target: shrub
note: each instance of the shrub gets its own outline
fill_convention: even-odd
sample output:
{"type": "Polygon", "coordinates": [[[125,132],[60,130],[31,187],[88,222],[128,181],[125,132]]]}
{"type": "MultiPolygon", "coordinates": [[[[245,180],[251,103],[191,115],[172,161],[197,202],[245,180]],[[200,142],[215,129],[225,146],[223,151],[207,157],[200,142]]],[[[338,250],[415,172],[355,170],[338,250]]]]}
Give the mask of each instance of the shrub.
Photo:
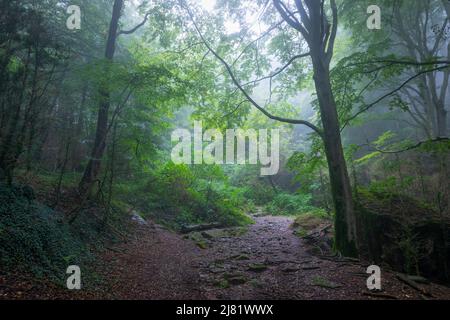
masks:
{"type": "Polygon", "coordinates": [[[267,212],[273,215],[298,215],[304,213],[318,210],[317,208],[311,205],[311,195],[307,194],[303,194],[297,193],[298,194],[279,193],[274,198],[266,207],[267,212]]]}
{"type": "Polygon", "coordinates": [[[149,213],[160,223],[174,229],[178,229],[187,224],[218,222],[228,226],[244,225],[251,223],[251,219],[244,213],[246,202],[243,189],[230,186],[220,167],[216,166],[200,166],[190,167],[186,165],[176,165],[172,163],[168,163],[157,170],[151,173],[147,183],[139,188],[135,193],[142,195],[135,198],[145,199],[145,201],[140,200],[138,204],[140,210],[149,213]]]}

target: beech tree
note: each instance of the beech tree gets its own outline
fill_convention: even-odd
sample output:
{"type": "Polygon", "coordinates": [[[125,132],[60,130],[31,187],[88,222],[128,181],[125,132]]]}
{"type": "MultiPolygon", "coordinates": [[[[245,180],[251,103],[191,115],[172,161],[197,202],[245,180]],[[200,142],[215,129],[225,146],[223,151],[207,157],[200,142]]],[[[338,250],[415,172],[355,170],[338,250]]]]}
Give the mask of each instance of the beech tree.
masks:
{"type": "Polygon", "coordinates": [[[335,227],[336,233],[335,238],[336,248],[344,255],[353,256],[357,254],[357,239],[356,228],[357,224],[350,181],[342,147],[340,128],[336,103],[332,90],[330,76],[330,66],[333,55],[334,45],[338,28],[338,10],[335,0],[327,1],[323,0],[319,1],[313,0],[295,1],[295,7],[290,7],[280,0],[273,0],[272,4],[282,19],[282,23],[286,23],[306,41],[309,51],[294,56],[286,65],[279,69],[279,73],[284,70],[297,59],[304,58],[309,58],[312,65],[314,83],[320,110],[321,128],[309,121],[298,119],[287,119],[273,114],[255,101],[235,74],[232,67],[209,43],[199,28],[191,11],[185,2],[180,2],[188,11],[195,28],[208,50],[223,64],[234,83],[249,102],[266,116],[274,120],[294,124],[306,125],[322,138],[327,159],[333,200],[335,211],[335,227]]]}

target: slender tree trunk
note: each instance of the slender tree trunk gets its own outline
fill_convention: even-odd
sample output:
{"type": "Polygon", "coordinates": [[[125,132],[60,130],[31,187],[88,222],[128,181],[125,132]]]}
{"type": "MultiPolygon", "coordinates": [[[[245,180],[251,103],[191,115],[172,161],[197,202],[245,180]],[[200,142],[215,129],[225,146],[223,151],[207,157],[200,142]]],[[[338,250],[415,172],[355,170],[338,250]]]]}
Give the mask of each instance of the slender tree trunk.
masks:
{"type": "Polygon", "coordinates": [[[69,136],[66,141],[66,146],[65,151],[64,160],[62,164],[61,169],[59,176],[57,185],[55,189],[55,200],[53,206],[54,208],[58,205],[60,200],[61,192],[62,181],[65,174],[67,165],[69,158],[69,153],[71,145],[71,139],[69,136]]]}
{"type": "MultiPolygon", "coordinates": [[[[80,195],[84,196],[89,193],[89,191],[93,183],[97,178],[101,168],[101,162],[105,149],[108,124],[108,116],[110,105],[110,91],[106,88],[100,88],[100,100],[97,123],[95,139],[90,158],[79,186],[80,195]]],[[[109,33],[105,53],[106,60],[112,62],[114,57],[119,21],[123,5],[123,0],[115,0],[113,8],[112,17],[109,29],[109,33]]],[[[109,77],[109,72],[105,72],[106,76],[109,77]]]]}
{"type": "Polygon", "coordinates": [[[443,137],[447,137],[448,135],[447,122],[447,112],[444,105],[438,105],[440,106],[436,106],[437,120],[437,136],[442,138],[443,137]]]}
{"type": "Polygon", "coordinates": [[[278,190],[272,178],[272,176],[267,176],[269,182],[275,194],[278,194],[278,190]]]}
{"type": "Polygon", "coordinates": [[[74,137],[75,137],[74,141],[74,145],[72,148],[71,163],[71,167],[72,171],[79,170],[81,161],[81,157],[80,157],[83,152],[83,146],[81,142],[84,127],[85,119],[85,114],[86,102],[88,90],[88,86],[86,85],[82,88],[81,98],[81,102],[79,106],[77,122],[75,129],[74,137]]]}
{"type": "Polygon", "coordinates": [[[114,124],[114,125],[112,141],[111,157],[110,162],[110,173],[109,178],[108,193],[108,197],[106,206],[106,210],[104,218],[104,226],[108,225],[108,220],[111,215],[112,207],[111,205],[113,196],[113,188],[115,176],[115,161],[116,155],[117,133],[117,123],[114,124]]]}
{"type": "Polygon", "coordinates": [[[324,174],[321,167],[319,168],[320,186],[320,190],[322,194],[323,198],[323,206],[325,209],[328,215],[331,215],[332,210],[331,209],[329,203],[329,189],[328,189],[324,179],[324,174]]]}
{"type": "MultiPolygon", "coordinates": [[[[24,101],[25,90],[20,90],[20,92],[13,104],[13,115],[10,120],[8,130],[1,142],[3,143],[0,147],[0,167],[3,171],[7,184],[10,185],[12,184],[15,161],[13,156],[14,152],[14,148],[17,143],[17,133],[21,118],[23,99],[24,101]]],[[[28,50],[27,61],[23,73],[23,78],[21,82],[22,88],[25,88],[28,80],[29,72],[29,66],[31,62],[31,47],[28,50]]]]}

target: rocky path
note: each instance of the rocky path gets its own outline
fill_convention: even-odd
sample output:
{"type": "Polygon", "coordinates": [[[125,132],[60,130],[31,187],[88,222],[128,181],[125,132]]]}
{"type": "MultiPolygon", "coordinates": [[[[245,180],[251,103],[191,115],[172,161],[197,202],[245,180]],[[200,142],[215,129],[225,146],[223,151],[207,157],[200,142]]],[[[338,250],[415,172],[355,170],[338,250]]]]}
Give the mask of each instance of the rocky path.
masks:
{"type": "Polygon", "coordinates": [[[394,273],[382,270],[382,292],[370,293],[365,285],[369,275],[365,273],[367,265],[349,261],[337,261],[311,254],[303,240],[294,235],[290,226],[292,222],[291,218],[267,216],[255,218],[255,224],[250,226],[245,232],[239,229],[213,230],[192,234],[186,239],[161,229],[154,230],[145,237],[123,247],[120,254],[116,252],[110,255],[110,263],[118,268],[112,273],[116,275],[113,298],[133,299],[312,299],[450,299],[450,288],[431,284],[422,286],[422,293],[398,280],[394,273]]]}
{"type": "Polygon", "coordinates": [[[322,299],[450,299],[450,288],[433,284],[416,284],[416,288],[401,282],[395,274],[382,268],[382,292],[370,293],[366,286],[366,281],[369,275],[365,273],[368,264],[351,261],[339,260],[313,255],[307,243],[293,234],[291,218],[266,216],[267,217],[255,217],[255,223],[244,230],[238,228],[206,231],[183,236],[168,231],[160,227],[148,225],[138,227],[133,239],[109,249],[99,257],[98,273],[102,284],[76,292],[70,291],[25,280],[18,283],[16,277],[6,277],[0,273],[0,299],[183,299],[247,299],[307,299],[311,300],[322,299]]]}

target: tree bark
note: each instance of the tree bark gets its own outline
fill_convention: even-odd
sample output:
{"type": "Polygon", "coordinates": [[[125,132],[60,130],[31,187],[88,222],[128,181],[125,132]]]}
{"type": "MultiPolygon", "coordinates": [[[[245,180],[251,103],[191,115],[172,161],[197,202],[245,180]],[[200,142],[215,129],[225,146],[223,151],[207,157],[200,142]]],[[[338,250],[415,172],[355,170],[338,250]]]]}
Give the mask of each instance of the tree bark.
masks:
{"type": "Polygon", "coordinates": [[[329,171],[332,195],[335,211],[335,242],[336,246],[343,255],[350,256],[355,256],[357,252],[356,218],[350,181],[348,171],[345,160],[341,139],[340,128],[335,99],[332,92],[329,69],[329,65],[322,59],[313,55],[314,80],[321,113],[321,118],[324,134],[324,145],[329,171]]]}
{"type": "MultiPolygon", "coordinates": [[[[91,154],[88,164],[84,172],[83,177],[79,185],[79,190],[81,195],[84,196],[89,193],[94,181],[97,179],[100,171],[102,158],[105,150],[108,127],[108,115],[110,107],[110,91],[106,88],[100,88],[100,99],[96,131],[95,139],[91,154]]],[[[109,29],[109,33],[105,53],[105,59],[111,63],[113,60],[115,51],[120,17],[124,2],[123,0],[115,0],[113,8],[112,17],[109,29]]],[[[107,69],[106,76],[109,77],[109,73],[107,69]]]]}
{"type": "Polygon", "coordinates": [[[314,81],[319,104],[323,132],[322,136],[329,170],[332,195],[335,209],[335,246],[340,253],[347,256],[356,256],[358,252],[356,228],[357,224],[350,181],[346,164],[341,140],[340,127],[336,103],[332,90],[330,75],[330,63],[333,55],[334,45],[337,33],[338,19],[338,10],[335,0],[330,1],[332,16],[331,24],[326,15],[325,0],[299,0],[294,2],[300,15],[300,19],[280,0],[273,0],[274,5],[285,21],[300,33],[308,44],[313,65],[314,81]]]}
{"type": "Polygon", "coordinates": [[[440,138],[448,137],[447,120],[447,112],[444,105],[439,105],[436,107],[437,117],[437,137],[440,138]]]}

